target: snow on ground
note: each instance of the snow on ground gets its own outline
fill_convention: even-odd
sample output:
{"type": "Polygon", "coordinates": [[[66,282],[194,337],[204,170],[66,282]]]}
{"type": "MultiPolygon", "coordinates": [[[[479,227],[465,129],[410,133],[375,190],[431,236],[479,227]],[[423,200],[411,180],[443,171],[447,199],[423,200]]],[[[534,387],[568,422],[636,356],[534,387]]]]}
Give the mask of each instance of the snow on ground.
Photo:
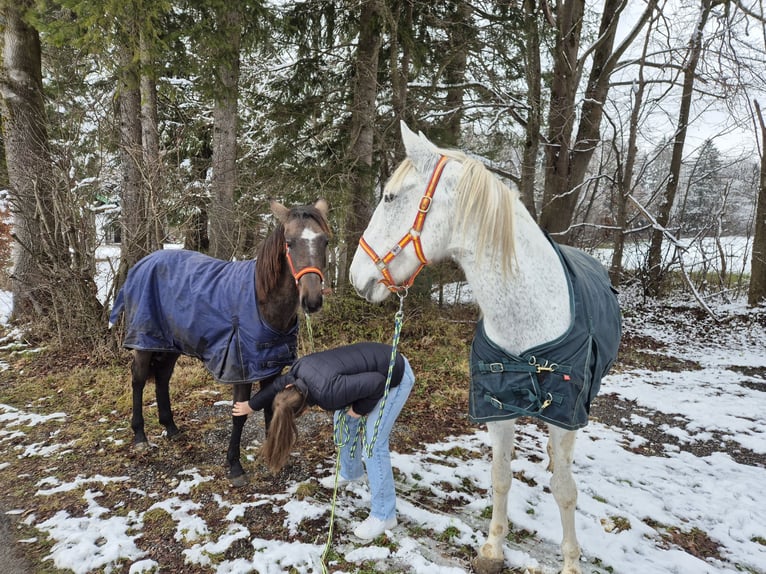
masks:
{"type": "MultiPolygon", "coordinates": [[[[673,328],[669,321],[632,317],[626,327],[633,333],[665,343],[662,354],[699,363],[699,367],[680,372],[637,370],[607,376],[601,393],[614,393],[639,407],[679,418],[678,424],[664,429],[685,444],[721,438],[720,451],[697,457],[668,443],[662,456],[638,455],[631,449],[645,440],[628,430],[594,421],[579,434],[575,456],[575,477],[581,488],[576,517],[585,573],[716,574],[766,572],[766,468],[737,463],[725,449],[735,443],[758,454],[766,454],[766,423],[763,416],[766,364],[766,335],[758,325],[725,331],[711,344],[673,328]],[[659,536],[652,524],[705,532],[721,547],[720,559],[699,560],[659,536]]],[[[490,461],[486,430],[481,430],[425,446],[415,454],[393,453],[399,496],[399,522],[386,545],[355,543],[350,525],[369,504],[366,485],[353,485],[338,494],[333,551],[352,564],[374,564],[378,571],[457,574],[471,572],[468,564],[440,553],[435,540],[453,547],[477,547],[486,539],[490,461]],[[445,500],[453,501],[450,514],[440,510],[445,500]]],[[[212,479],[192,467],[179,475],[173,491],[144,493],[169,514],[176,525],[175,539],[185,543],[185,562],[219,573],[318,573],[325,540],[312,543],[264,539],[243,520],[247,506],[271,506],[285,511],[284,526],[291,532],[299,531],[302,520],[328,517],[328,497],[294,498],[298,483],[286,484],[284,492],[274,495],[254,493],[247,503],[233,503],[217,493],[214,497],[230,524],[225,531],[210,532],[202,509],[190,496],[197,486],[212,479]],[[251,559],[226,560],[225,549],[244,538],[252,548],[251,559]]],[[[141,535],[144,513],[101,505],[99,489],[112,482],[129,482],[126,476],[81,476],[71,483],[62,483],[52,475],[41,477],[33,499],[43,499],[59,492],[79,490],[87,509],[81,516],[62,511],[41,522],[27,508],[13,509],[53,542],[48,559],[58,568],[78,573],[123,571],[127,563],[130,573],[157,572],[161,566],[135,543],[141,535]]],[[[557,506],[546,488],[550,479],[545,469],[545,437],[536,425],[522,422],[518,426],[521,439],[513,469],[525,479],[514,481],[507,509],[515,532],[525,528],[535,536],[505,547],[505,565],[550,574],[557,572],[560,529],[557,506]]],[[[56,453],[71,446],[55,444],[56,427],[66,421],[66,411],[44,417],[0,404],[0,444],[23,437],[26,427],[45,424],[50,431],[50,444],[26,444],[17,456],[55,457],[56,453]]],[[[652,424],[645,416],[629,414],[632,424],[652,424]]],[[[333,471],[330,461],[317,475],[330,475],[333,471]]]]}

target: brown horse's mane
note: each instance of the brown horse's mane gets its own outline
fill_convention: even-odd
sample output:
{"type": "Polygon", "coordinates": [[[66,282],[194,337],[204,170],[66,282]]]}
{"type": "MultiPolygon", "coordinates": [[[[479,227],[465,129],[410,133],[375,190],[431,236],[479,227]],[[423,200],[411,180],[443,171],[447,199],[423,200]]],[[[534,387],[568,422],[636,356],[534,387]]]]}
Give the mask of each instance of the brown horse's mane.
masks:
{"type": "MultiPolygon", "coordinates": [[[[260,246],[257,253],[256,272],[256,290],[258,299],[262,300],[272,291],[277,288],[281,276],[286,265],[285,248],[284,225],[280,222],[266,238],[260,246]]],[[[288,216],[288,220],[296,218],[314,220],[328,237],[332,236],[331,231],[328,223],[316,207],[312,206],[300,206],[291,208],[288,216]]]]}

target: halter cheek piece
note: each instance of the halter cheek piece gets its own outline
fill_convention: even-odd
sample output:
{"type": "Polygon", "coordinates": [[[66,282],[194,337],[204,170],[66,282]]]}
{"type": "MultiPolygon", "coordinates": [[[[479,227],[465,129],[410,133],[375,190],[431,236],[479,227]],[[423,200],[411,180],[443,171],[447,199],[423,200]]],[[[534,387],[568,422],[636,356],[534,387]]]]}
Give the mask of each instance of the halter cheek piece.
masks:
{"type": "Polygon", "coordinates": [[[303,268],[296,272],[290,252],[289,246],[285,243],[285,252],[286,258],[292,274],[294,278],[297,287],[300,278],[307,274],[312,273],[317,274],[319,277],[321,282],[324,283],[324,278],[320,268],[308,266],[303,268]]]}
{"type": "Polygon", "coordinates": [[[411,228],[394,247],[385,254],[381,259],[362,236],[358,242],[361,247],[373,261],[376,266],[382,274],[382,278],[379,282],[384,284],[391,292],[398,292],[408,289],[413,283],[418,274],[428,263],[423,251],[420,236],[427,214],[430,209],[433,196],[444,168],[448,160],[446,156],[441,156],[431,176],[424,194],[420,201],[417,214],[411,228]],[[420,264],[413,274],[401,285],[396,284],[389,270],[388,265],[411,241],[420,264]]]}

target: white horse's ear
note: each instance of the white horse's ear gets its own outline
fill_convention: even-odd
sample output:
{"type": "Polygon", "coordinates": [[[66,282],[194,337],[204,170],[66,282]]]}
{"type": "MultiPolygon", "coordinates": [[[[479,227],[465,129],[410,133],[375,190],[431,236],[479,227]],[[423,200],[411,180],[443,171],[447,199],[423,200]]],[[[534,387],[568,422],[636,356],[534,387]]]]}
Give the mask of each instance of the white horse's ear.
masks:
{"type": "Polygon", "coordinates": [[[320,212],[325,219],[329,218],[328,217],[329,211],[329,206],[326,200],[321,198],[314,203],[314,207],[320,212]]]}
{"type": "Polygon", "coordinates": [[[272,212],[280,223],[284,223],[288,219],[289,213],[289,209],[277,201],[273,199],[270,202],[270,207],[272,212]]]}
{"type": "Polygon", "coordinates": [[[416,134],[408,127],[404,121],[401,121],[402,140],[408,157],[413,163],[418,171],[424,172],[430,170],[435,162],[438,155],[437,147],[426,138],[422,133],[416,134]]]}

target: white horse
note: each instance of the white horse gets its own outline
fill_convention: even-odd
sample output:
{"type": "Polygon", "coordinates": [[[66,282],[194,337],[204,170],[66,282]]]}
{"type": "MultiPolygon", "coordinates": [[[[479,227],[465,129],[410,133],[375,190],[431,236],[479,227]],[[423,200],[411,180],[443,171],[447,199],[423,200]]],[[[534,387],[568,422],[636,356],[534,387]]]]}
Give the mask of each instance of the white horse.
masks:
{"type": "MultiPolygon", "coordinates": [[[[496,396],[472,386],[471,405],[473,420],[487,421],[493,456],[491,470],[493,501],[492,517],[487,542],[480,547],[474,566],[480,572],[499,572],[504,564],[503,542],[508,532],[507,500],[512,478],[511,465],[514,449],[515,417],[530,414],[549,422],[549,451],[553,472],[550,487],[559,507],[563,534],[561,546],[564,574],[580,574],[580,550],[575,531],[576,484],[571,473],[576,430],[587,423],[587,411],[599,381],[614,360],[620,336],[619,313],[613,293],[604,306],[613,323],[607,352],[600,348],[592,387],[589,374],[584,395],[579,392],[580,408],[585,418],[559,425],[544,414],[556,395],[536,383],[560,366],[538,360],[526,352],[562,338],[571,330],[575,313],[571,280],[559,252],[521,204],[518,196],[477,161],[458,151],[439,149],[421,134],[414,134],[402,122],[402,136],[407,156],[392,176],[356,250],[349,276],[358,293],[371,302],[381,302],[391,293],[408,287],[425,264],[451,258],[461,266],[481,308],[483,328],[489,346],[505,354],[502,361],[485,363],[487,375],[494,376],[497,370],[513,370],[507,357],[521,357],[524,363],[517,364],[533,391],[543,395],[517,407],[501,390],[496,396]],[[484,418],[478,415],[480,408],[496,408],[495,414],[484,418]]],[[[597,350],[588,337],[588,365],[593,369],[597,350]]],[[[557,377],[571,386],[577,374],[565,369],[557,377]]],[[[472,356],[472,375],[479,373],[472,356]]],[[[602,278],[609,289],[605,271],[602,278]]]]}

